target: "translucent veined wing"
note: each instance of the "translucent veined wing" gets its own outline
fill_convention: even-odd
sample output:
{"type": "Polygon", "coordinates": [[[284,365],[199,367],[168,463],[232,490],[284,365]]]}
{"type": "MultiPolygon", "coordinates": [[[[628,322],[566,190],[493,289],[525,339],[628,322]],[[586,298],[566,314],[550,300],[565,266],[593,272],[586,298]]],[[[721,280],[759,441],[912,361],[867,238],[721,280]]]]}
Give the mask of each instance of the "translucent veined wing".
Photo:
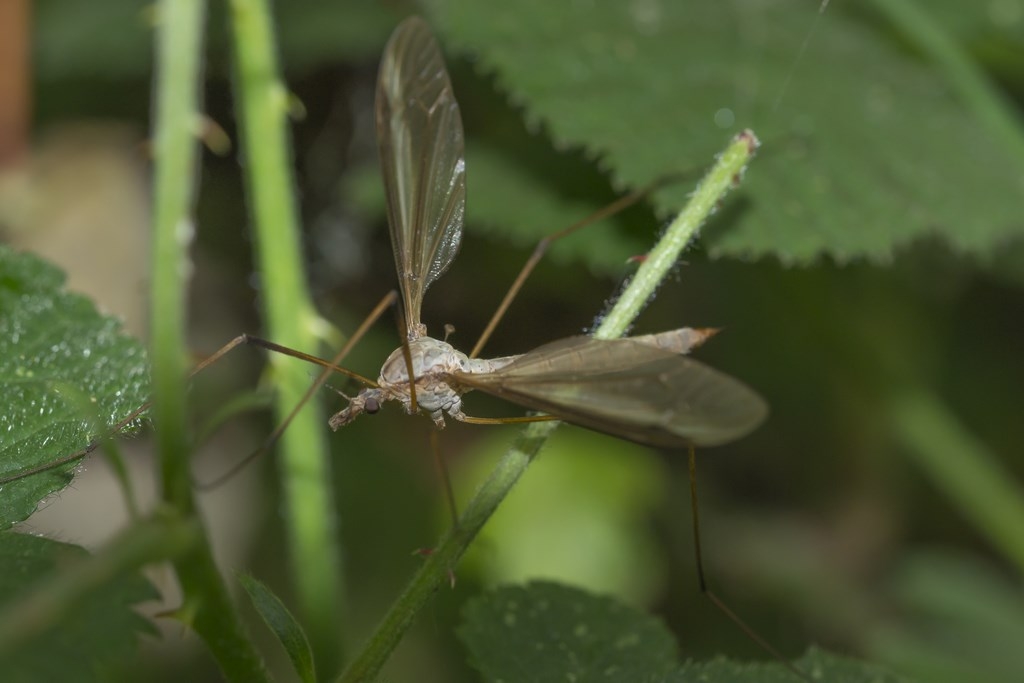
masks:
{"type": "Polygon", "coordinates": [[[426,23],[418,17],[411,17],[398,26],[386,46],[379,71],[376,99],[376,122],[379,152],[387,198],[389,225],[397,272],[403,297],[408,338],[423,336],[426,329],[419,320],[423,293],[448,267],[457,252],[461,237],[465,203],[465,174],[463,129],[459,110],[439,47],[426,23]]]}
{"type": "Polygon", "coordinates": [[[453,379],[462,385],[490,393],[527,407],[547,412],[578,425],[648,445],[664,447],[709,446],[720,445],[742,437],[758,426],[767,417],[767,405],[756,393],[741,382],[693,359],[629,339],[598,340],[588,337],[574,337],[547,344],[525,354],[500,370],[484,374],[456,374],[453,379]]]}

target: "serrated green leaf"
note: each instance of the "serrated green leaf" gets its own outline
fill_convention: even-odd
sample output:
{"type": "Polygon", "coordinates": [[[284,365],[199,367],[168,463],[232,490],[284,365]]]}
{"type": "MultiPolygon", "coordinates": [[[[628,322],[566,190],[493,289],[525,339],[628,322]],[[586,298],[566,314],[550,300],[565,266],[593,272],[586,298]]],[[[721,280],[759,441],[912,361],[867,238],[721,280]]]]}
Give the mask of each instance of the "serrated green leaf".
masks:
{"type": "MultiPolygon", "coordinates": [[[[138,634],[155,632],[148,622],[133,611],[132,605],[158,597],[152,586],[138,574],[131,578],[117,581],[93,593],[68,616],[61,620],[59,627],[8,656],[0,659],[0,672],[5,683],[49,681],[70,681],[83,682],[107,680],[111,673],[124,665],[136,648],[138,634]]],[[[0,537],[0,607],[22,595],[35,582],[56,571],[65,571],[88,554],[80,547],[30,535],[1,532],[0,537]]]]}
{"type": "MultiPolygon", "coordinates": [[[[954,249],[987,257],[1024,231],[1017,204],[1024,186],[1022,164],[961,104],[940,77],[881,31],[834,4],[815,22],[816,5],[795,2],[551,3],[534,0],[514,3],[435,2],[433,16],[447,46],[473,53],[481,70],[493,74],[514,103],[524,107],[529,126],[545,129],[559,148],[583,147],[609,171],[616,186],[639,186],[668,171],[707,164],[726,139],[740,128],[752,127],[765,144],[744,179],[726,230],[709,231],[707,238],[713,255],[776,256],[787,262],[803,262],[825,253],[843,261],[854,258],[891,259],[896,249],[937,233],[954,249]]],[[[658,207],[668,214],[683,204],[687,188],[659,192],[658,207]]]]}
{"type": "MultiPolygon", "coordinates": [[[[604,597],[599,597],[571,587],[539,582],[522,587],[506,586],[468,602],[458,635],[470,651],[472,662],[488,681],[507,683],[537,683],[569,681],[615,683],[793,683],[801,679],[780,662],[744,663],[719,658],[712,661],[678,663],[674,640],[665,627],[653,617],[604,597]]],[[[811,679],[836,683],[896,683],[906,680],[878,666],[838,656],[813,648],[793,663],[811,679]]]]}
{"type": "Polygon", "coordinates": [[[274,633],[285,649],[300,679],[306,683],[316,682],[316,676],[312,650],[302,628],[280,600],[265,584],[247,574],[239,574],[238,579],[266,624],[274,633]]]}
{"type": "MultiPolygon", "coordinates": [[[[148,391],[148,368],[145,351],[138,342],[122,333],[118,321],[98,314],[89,300],[63,290],[64,274],[32,255],[18,254],[0,245],[0,403],[5,407],[0,416],[0,478],[45,464],[84,448],[93,440],[145,402],[148,391]]],[[[0,485],[0,528],[5,528],[28,517],[44,497],[67,486],[73,477],[74,463],[0,485]]]]}
{"type": "MultiPolygon", "coordinates": [[[[719,658],[712,661],[700,663],[689,662],[664,679],[662,683],[688,683],[692,682],[713,683],[795,683],[801,680],[779,662],[757,663],[741,663],[719,658]]],[[[806,654],[793,663],[812,680],[833,683],[909,683],[908,679],[897,675],[880,666],[832,654],[812,647],[806,654]]]]}
{"type": "Polygon", "coordinates": [[[464,621],[457,632],[472,655],[472,662],[488,680],[538,683],[572,681],[619,681],[637,683],[666,675],[677,660],[676,644],[663,625],[651,617],[608,598],[595,596],[574,588],[547,582],[533,582],[524,587],[506,586],[469,602],[464,611],[464,621]]]}

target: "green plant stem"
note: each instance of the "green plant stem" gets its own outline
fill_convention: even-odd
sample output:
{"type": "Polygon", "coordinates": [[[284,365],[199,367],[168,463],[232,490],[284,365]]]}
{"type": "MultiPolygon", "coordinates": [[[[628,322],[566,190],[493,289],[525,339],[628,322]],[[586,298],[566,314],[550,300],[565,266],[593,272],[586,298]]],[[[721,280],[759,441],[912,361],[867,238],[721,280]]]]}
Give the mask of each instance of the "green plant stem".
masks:
{"type": "Polygon", "coordinates": [[[944,74],[946,80],[966,106],[970,108],[1002,143],[1003,148],[1015,156],[1019,163],[1024,163],[1024,133],[1016,107],[1001,93],[988,76],[952,36],[913,0],[873,0],[874,7],[920,50],[923,55],[944,74]]]}
{"type": "Polygon", "coordinates": [[[932,480],[989,539],[991,543],[1024,573],[1024,491],[991,451],[971,434],[935,395],[923,389],[906,389],[892,398],[889,412],[895,432],[906,447],[908,453],[932,480]]]}
{"type": "Polygon", "coordinates": [[[164,499],[186,515],[194,509],[188,472],[187,444],[184,429],[186,375],[185,308],[185,274],[189,267],[187,252],[194,230],[192,213],[197,154],[194,126],[197,120],[197,94],[201,65],[202,27],[205,4],[200,0],[182,2],[164,1],[160,3],[157,36],[157,105],[153,138],[156,163],[154,175],[154,226],[152,311],[151,326],[153,371],[154,419],[161,458],[164,499]]]}
{"type": "Polygon", "coordinates": [[[99,590],[150,563],[176,559],[190,552],[201,541],[201,530],[193,519],[186,521],[166,510],[131,525],[98,553],[48,576],[6,607],[0,615],[0,659],[59,626],[68,616],[73,615],[80,602],[93,596],[99,590]]]}
{"type": "Polygon", "coordinates": [[[676,265],[680,255],[731,188],[737,184],[750,160],[760,143],[751,131],[747,130],[737,135],[702,180],[681,213],[670,224],[662,237],[649,253],[612,308],[595,330],[593,337],[604,339],[616,338],[625,334],[641,311],[651,299],[659,286],[676,265]]]}
{"type": "MultiPolygon", "coordinates": [[[[288,92],[280,80],[270,11],[266,0],[234,0],[230,4],[237,74],[236,87],[240,110],[246,174],[262,284],[263,307],[269,336],[281,345],[315,352],[321,321],[315,313],[304,281],[288,134],[288,92]]],[[[324,419],[312,402],[296,416],[282,437],[278,461],[288,535],[291,570],[298,602],[321,672],[331,675],[338,670],[342,656],[342,617],[346,613],[342,580],[342,558],[338,542],[324,419]]],[[[280,422],[297,406],[309,384],[308,368],[273,353],[270,358],[278,390],[277,413],[280,422]]]]}
{"type": "MultiPolygon", "coordinates": [[[[514,486],[559,423],[555,422],[531,423],[521,431],[515,443],[502,458],[460,516],[458,526],[447,533],[429,556],[391,608],[370,640],[338,681],[344,683],[363,683],[374,680],[385,662],[419,612],[436,590],[448,580],[466,549],[514,486]]],[[[611,339],[624,335],[664,278],[672,272],[679,255],[723,198],[741,176],[759,143],[751,131],[744,131],[733,140],[695,191],[686,207],[670,225],[595,332],[596,338],[611,339]]]]}
{"type": "Polygon", "coordinates": [[[198,101],[205,2],[201,0],[163,0],[158,7],[156,72],[157,86],[154,143],[156,166],[154,176],[154,227],[152,313],[151,330],[153,369],[154,418],[160,459],[162,498],[181,518],[193,520],[200,541],[174,563],[186,600],[196,607],[193,626],[209,647],[227,679],[241,681],[266,681],[266,669],[247,637],[214,562],[208,540],[198,520],[189,469],[189,449],[185,434],[186,347],[185,343],[187,251],[194,229],[192,221],[193,192],[196,186],[198,101]]]}

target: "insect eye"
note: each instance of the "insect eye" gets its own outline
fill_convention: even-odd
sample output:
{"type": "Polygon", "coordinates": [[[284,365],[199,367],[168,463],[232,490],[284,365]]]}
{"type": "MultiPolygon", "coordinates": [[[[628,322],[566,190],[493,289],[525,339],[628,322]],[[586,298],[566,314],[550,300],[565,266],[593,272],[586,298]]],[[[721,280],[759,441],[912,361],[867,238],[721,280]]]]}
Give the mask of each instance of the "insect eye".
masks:
{"type": "Polygon", "coordinates": [[[378,412],[380,408],[380,404],[378,400],[373,398],[370,398],[365,401],[364,406],[364,411],[369,414],[374,414],[378,412]]]}

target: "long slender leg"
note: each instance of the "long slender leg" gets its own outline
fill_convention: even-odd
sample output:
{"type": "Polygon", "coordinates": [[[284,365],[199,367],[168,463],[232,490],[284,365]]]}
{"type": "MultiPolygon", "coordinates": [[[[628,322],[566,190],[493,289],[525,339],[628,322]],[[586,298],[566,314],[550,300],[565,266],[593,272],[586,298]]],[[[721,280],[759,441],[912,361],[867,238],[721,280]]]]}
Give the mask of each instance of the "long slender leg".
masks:
{"type": "Polygon", "coordinates": [[[560,231],[541,239],[513,282],[470,353],[470,358],[476,358],[479,354],[530,274],[552,243],[598,221],[611,216],[635,204],[659,188],[678,180],[683,174],[671,174],[662,177],[645,187],[628,194],[570,226],[560,231]]]}
{"type": "Polygon", "coordinates": [[[708,587],[703,564],[702,547],[700,536],[699,509],[697,493],[695,449],[690,445],[688,454],[689,474],[691,498],[691,514],[693,525],[695,559],[700,590],[711,602],[751,640],[801,679],[810,682],[811,678],[804,672],[787,660],[781,653],[744,621],[708,587]]]}
{"type": "MultiPolygon", "coordinates": [[[[376,386],[376,382],[359,374],[338,365],[338,360],[330,361],[248,334],[243,334],[233,340],[191,371],[189,377],[193,377],[199,372],[212,364],[226,353],[241,344],[259,347],[279,354],[296,358],[324,368],[321,378],[328,377],[334,374],[341,374],[357,381],[366,386],[376,386]]],[[[343,350],[351,350],[352,344],[348,342],[343,350]]],[[[324,380],[318,379],[321,384],[324,380]]],[[[344,354],[339,354],[340,359],[344,354]]]]}
{"type": "MultiPolygon", "coordinates": [[[[453,529],[459,529],[458,512],[449,471],[440,450],[439,439],[439,430],[435,428],[430,433],[431,448],[436,470],[444,488],[452,518],[453,529]]],[[[466,415],[460,412],[450,414],[460,421],[471,424],[483,424],[490,425],[523,423],[556,420],[556,417],[549,415],[539,415],[499,418],[479,418],[466,415]]]]}
{"type": "Polygon", "coordinates": [[[559,418],[554,415],[533,415],[510,417],[489,418],[464,415],[458,418],[461,421],[470,424],[498,425],[503,424],[516,424],[537,422],[558,420],[559,418]]]}
{"type": "Polygon", "coordinates": [[[430,434],[430,443],[436,469],[445,491],[449,509],[452,517],[453,528],[458,528],[458,511],[450,476],[450,472],[440,450],[439,437],[439,430],[436,428],[432,428],[430,434]]]}
{"type": "MultiPolygon", "coordinates": [[[[391,291],[379,302],[351,336],[332,360],[328,362],[313,356],[257,338],[247,337],[248,342],[266,349],[308,361],[323,367],[323,370],[283,421],[274,429],[261,446],[211,481],[193,484],[200,490],[207,490],[215,488],[233,476],[252,461],[273,447],[298,413],[333,373],[339,373],[357,380],[368,386],[376,386],[375,382],[337,365],[351,350],[387,309],[394,304],[397,298],[396,291],[391,291]]],[[[192,375],[216,361],[209,361],[192,371],[192,375]]],[[[223,349],[215,354],[218,358],[227,353],[223,349]]]]}

